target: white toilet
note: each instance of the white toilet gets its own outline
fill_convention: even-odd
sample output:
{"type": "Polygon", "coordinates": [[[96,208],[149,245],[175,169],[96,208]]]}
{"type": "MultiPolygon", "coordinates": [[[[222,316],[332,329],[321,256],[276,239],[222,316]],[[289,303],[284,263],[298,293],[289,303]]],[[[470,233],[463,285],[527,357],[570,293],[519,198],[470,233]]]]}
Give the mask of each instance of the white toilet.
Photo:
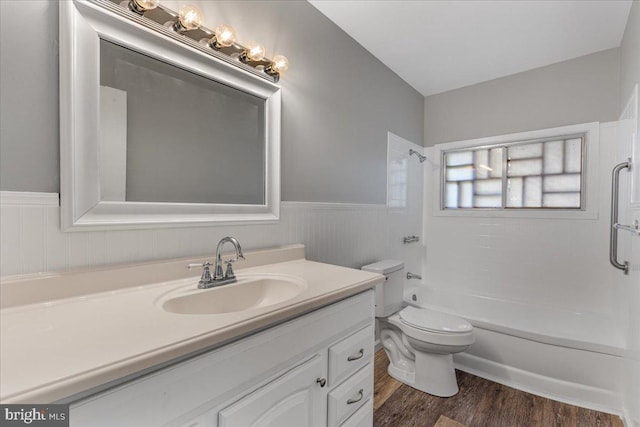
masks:
{"type": "Polygon", "coordinates": [[[452,354],[464,351],[475,341],[472,325],[462,318],[428,309],[410,306],[403,309],[403,291],[405,278],[403,261],[385,260],[364,266],[362,270],[379,273],[386,276],[386,281],[376,287],[376,316],[379,322],[381,343],[390,361],[388,372],[393,378],[419,390],[436,396],[447,397],[457,394],[459,390],[454,370],[452,354]]]}

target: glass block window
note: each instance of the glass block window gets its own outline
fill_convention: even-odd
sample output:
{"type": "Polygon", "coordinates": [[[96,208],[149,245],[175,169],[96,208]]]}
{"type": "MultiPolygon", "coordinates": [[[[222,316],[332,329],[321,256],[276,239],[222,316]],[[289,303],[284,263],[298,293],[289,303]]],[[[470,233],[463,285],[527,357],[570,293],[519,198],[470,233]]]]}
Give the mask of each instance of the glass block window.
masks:
{"type": "Polygon", "coordinates": [[[560,137],[542,140],[516,142],[505,144],[443,152],[443,196],[442,205],[444,209],[475,209],[479,208],[500,209],[583,209],[584,135],[574,135],[569,137],[560,137]]]}

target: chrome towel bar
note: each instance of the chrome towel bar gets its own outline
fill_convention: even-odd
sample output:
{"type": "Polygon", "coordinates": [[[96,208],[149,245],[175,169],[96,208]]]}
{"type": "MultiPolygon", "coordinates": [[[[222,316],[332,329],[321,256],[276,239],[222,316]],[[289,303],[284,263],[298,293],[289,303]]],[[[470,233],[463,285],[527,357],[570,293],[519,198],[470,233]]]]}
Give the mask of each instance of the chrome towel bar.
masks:
{"type": "Polygon", "coordinates": [[[622,228],[618,222],[618,211],[619,189],[619,179],[620,171],[624,169],[630,170],[631,165],[630,158],[629,161],[617,164],[613,169],[612,174],[612,192],[611,201],[610,234],[610,262],[614,267],[623,271],[626,276],[629,272],[629,263],[625,260],[622,264],[617,260],[618,244],[618,237],[617,235],[618,229],[622,228]]]}

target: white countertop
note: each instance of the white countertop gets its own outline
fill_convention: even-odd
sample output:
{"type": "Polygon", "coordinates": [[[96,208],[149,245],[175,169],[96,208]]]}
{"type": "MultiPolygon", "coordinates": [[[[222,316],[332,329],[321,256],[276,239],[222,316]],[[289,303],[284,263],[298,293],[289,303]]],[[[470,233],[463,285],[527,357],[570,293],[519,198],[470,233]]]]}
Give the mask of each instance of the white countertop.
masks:
{"type": "MultiPolygon", "coordinates": [[[[250,273],[290,275],[306,281],[307,287],[293,299],[270,306],[232,313],[187,315],[170,313],[163,310],[160,303],[167,293],[190,284],[197,286],[199,272],[191,272],[194,276],[163,282],[118,288],[89,294],[84,294],[47,301],[11,306],[0,310],[0,403],[49,403],[73,396],[153,367],[226,342],[365,290],[382,281],[383,276],[358,270],[298,259],[237,270],[237,277],[250,273]]],[[[74,280],[91,278],[91,271],[75,275],[74,280]]],[[[64,275],[56,275],[58,286],[64,282],[64,275]]],[[[108,275],[110,271],[102,269],[100,275],[108,275]]]]}

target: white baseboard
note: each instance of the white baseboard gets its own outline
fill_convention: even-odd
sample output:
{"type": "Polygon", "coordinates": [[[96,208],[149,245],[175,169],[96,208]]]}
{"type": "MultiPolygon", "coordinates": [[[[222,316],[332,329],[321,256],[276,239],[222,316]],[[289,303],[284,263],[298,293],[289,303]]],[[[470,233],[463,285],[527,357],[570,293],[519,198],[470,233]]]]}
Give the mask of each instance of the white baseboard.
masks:
{"type": "Polygon", "coordinates": [[[634,421],[629,413],[625,410],[621,416],[620,416],[623,422],[624,427],[640,427],[640,420],[634,421]]]}

